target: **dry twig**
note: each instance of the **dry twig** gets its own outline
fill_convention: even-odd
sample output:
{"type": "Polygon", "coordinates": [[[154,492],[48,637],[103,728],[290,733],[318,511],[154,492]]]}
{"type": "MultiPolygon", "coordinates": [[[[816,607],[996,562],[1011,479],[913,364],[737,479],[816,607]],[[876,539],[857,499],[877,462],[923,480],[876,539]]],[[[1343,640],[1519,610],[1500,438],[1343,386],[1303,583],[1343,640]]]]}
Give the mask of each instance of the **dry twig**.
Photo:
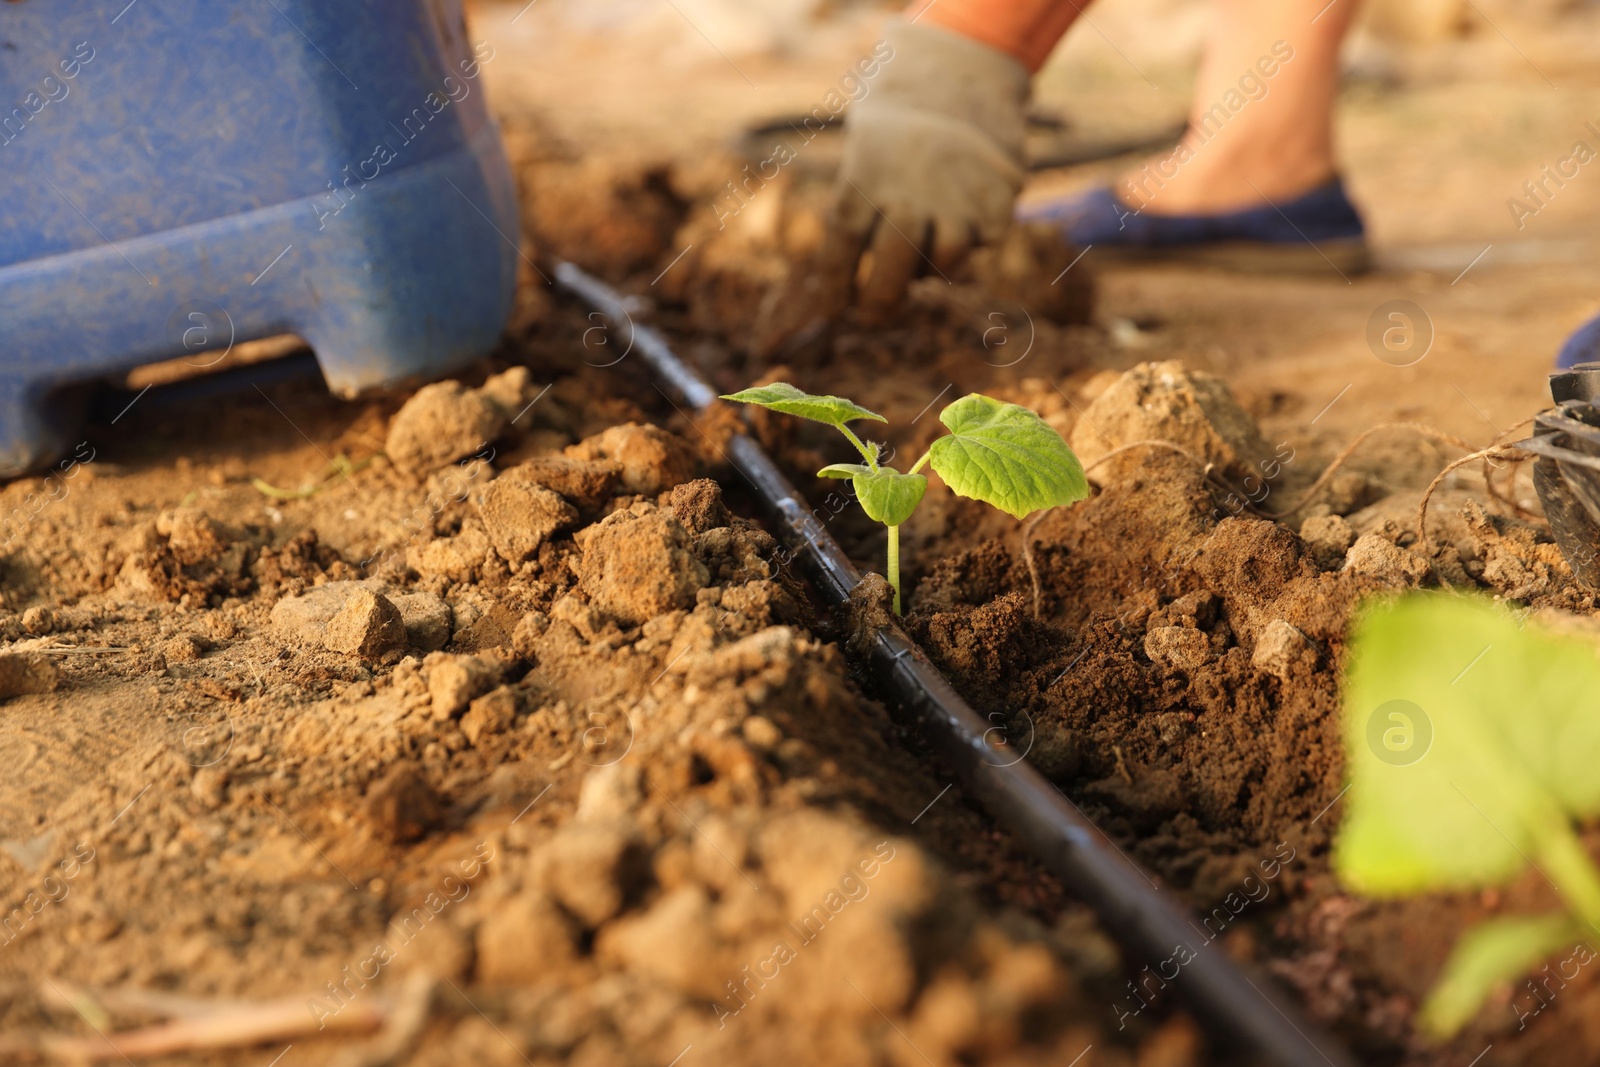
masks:
{"type": "Polygon", "coordinates": [[[46,998],[69,1005],[96,1030],[95,1036],[68,1036],[52,1033],[0,1035],[0,1056],[19,1061],[54,1059],[78,1064],[173,1055],[181,1053],[249,1046],[316,1034],[371,1032],[400,1017],[407,1000],[394,1001],[376,993],[351,1003],[337,1013],[318,1015],[309,1009],[304,995],[259,1002],[231,1000],[205,1001],[142,990],[95,991],[64,985],[46,979],[46,998]],[[163,1016],[167,1021],[109,1034],[102,1025],[112,1011],[163,1016]]]}

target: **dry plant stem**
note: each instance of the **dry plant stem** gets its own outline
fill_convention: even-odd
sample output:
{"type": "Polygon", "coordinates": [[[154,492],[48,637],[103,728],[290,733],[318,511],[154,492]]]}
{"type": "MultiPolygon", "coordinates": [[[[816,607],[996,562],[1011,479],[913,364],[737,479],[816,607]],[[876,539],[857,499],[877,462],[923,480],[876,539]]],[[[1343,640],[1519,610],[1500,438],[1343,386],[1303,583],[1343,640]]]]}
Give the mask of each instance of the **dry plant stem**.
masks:
{"type": "Polygon", "coordinates": [[[208,1014],[188,1014],[173,1021],[124,1032],[83,1037],[64,1037],[52,1034],[16,1035],[0,1038],[0,1056],[19,1059],[47,1057],[72,1062],[99,1062],[174,1055],[185,1052],[240,1047],[314,1034],[366,1032],[382,1027],[388,1014],[388,1003],[375,996],[369,1002],[351,1004],[338,1013],[320,1019],[307,1008],[305,997],[292,997],[250,1005],[224,1001],[208,1014]]]}
{"type": "MultiPolygon", "coordinates": [[[[421,1038],[431,1017],[437,988],[436,979],[420,969],[411,973],[400,986],[380,1033],[359,1047],[347,1051],[333,1061],[331,1067],[386,1067],[406,1060],[421,1038]]],[[[460,989],[451,981],[452,986],[460,994],[460,989]]]]}
{"type": "Polygon", "coordinates": [[[1420,544],[1427,545],[1426,522],[1427,508],[1433,494],[1446,477],[1454,470],[1466,464],[1482,459],[1495,459],[1524,460],[1532,458],[1529,454],[1513,446],[1491,446],[1455,460],[1446,466],[1430,483],[1423,495],[1418,509],[1418,540],[1420,544]]]}
{"type": "Polygon", "coordinates": [[[114,1015],[168,1020],[209,1016],[223,1010],[250,1007],[250,1001],[219,998],[207,999],[136,987],[103,989],[78,986],[61,980],[47,979],[40,988],[40,995],[47,1004],[86,1014],[95,1013],[103,1017],[114,1015]]]}
{"type": "Polygon", "coordinates": [[[1406,422],[1380,423],[1360,433],[1337,454],[1294,506],[1281,512],[1270,513],[1251,508],[1264,518],[1277,519],[1286,518],[1300,511],[1310,504],[1335,473],[1346,463],[1357,448],[1374,434],[1391,429],[1406,429],[1431,439],[1446,442],[1464,450],[1471,450],[1472,446],[1463,439],[1418,423],[1406,422]]]}
{"type": "Polygon", "coordinates": [[[16,650],[35,651],[47,655],[82,655],[119,654],[129,651],[128,646],[50,646],[33,649],[20,649],[16,650]]]}
{"type": "MultiPolygon", "coordinates": [[[[1517,472],[1526,458],[1519,458],[1512,461],[1503,497],[1495,488],[1491,479],[1492,468],[1488,459],[1483,462],[1483,476],[1491,497],[1507,505],[1515,516],[1533,519],[1544,519],[1543,515],[1524,507],[1515,500],[1515,481],[1517,472]]],[[[1535,417],[1530,416],[1497,435],[1490,443],[1489,447],[1502,445],[1512,437],[1517,436],[1522,429],[1535,421],[1535,417]]]]}
{"type": "Polygon", "coordinates": [[[1044,509],[1029,519],[1023,530],[1022,537],[1022,549],[1024,561],[1029,572],[1032,591],[1033,617],[1037,620],[1042,617],[1041,612],[1042,591],[1041,582],[1032,549],[1034,531],[1044,516],[1054,509],[1044,509]]]}
{"type": "Polygon", "coordinates": [[[1504,506],[1505,510],[1518,517],[1528,519],[1543,519],[1542,515],[1523,506],[1515,500],[1515,479],[1524,459],[1520,457],[1508,461],[1508,474],[1505,486],[1497,488],[1491,478],[1493,470],[1487,459],[1483,464],[1483,475],[1488,494],[1495,501],[1504,506]]]}

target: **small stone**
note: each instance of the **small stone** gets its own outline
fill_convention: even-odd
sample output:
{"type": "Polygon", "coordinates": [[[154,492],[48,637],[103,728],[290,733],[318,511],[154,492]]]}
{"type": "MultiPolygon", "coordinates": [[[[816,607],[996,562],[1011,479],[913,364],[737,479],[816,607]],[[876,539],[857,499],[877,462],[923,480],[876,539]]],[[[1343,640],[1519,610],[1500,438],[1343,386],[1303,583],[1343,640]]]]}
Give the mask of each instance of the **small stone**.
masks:
{"type": "Polygon", "coordinates": [[[1283,679],[1288,679],[1297,666],[1303,664],[1314,668],[1317,656],[1316,649],[1300,630],[1284,620],[1274,620],[1266,626],[1258,637],[1252,657],[1252,666],[1283,679]]]}
{"type": "Polygon", "coordinates": [[[493,547],[475,518],[454,536],[434,539],[420,545],[414,544],[408,546],[406,552],[406,565],[424,578],[443,578],[451,582],[465,583],[476,580],[478,571],[493,547]]]}
{"type": "Polygon", "coordinates": [[[1166,626],[1153,628],[1148,631],[1144,643],[1144,650],[1149,659],[1159,666],[1181,670],[1192,670],[1205,664],[1211,657],[1211,643],[1209,634],[1194,628],[1166,626]]]}
{"type": "Polygon", "coordinates": [[[425,652],[437,651],[449,643],[452,633],[452,614],[449,604],[442,598],[429,593],[394,594],[389,598],[399,612],[406,632],[406,642],[412,647],[425,652]]]}
{"type": "Polygon", "coordinates": [[[622,468],[621,479],[625,488],[632,493],[652,496],[694,477],[697,464],[693,451],[681,438],[653,426],[628,423],[613,427],[569,447],[565,453],[567,457],[584,460],[608,459],[616,461],[622,468]]]}
{"type": "Polygon", "coordinates": [[[1220,603],[1219,598],[1209,591],[1202,590],[1190,593],[1178,598],[1167,605],[1165,611],[1168,618],[1173,620],[1182,619],[1192,620],[1195,626],[1202,630],[1209,630],[1216,622],[1220,603]]]}
{"type": "Polygon", "coordinates": [[[54,632],[56,625],[56,617],[54,611],[48,607],[42,606],[29,607],[22,613],[21,624],[24,630],[31,635],[44,635],[54,632]]]}
{"type": "Polygon", "coordinates": [[[606,626],[606,619],[596,608],[579,594],[569,593],[557,600],[551,607],[550,618],[551,622],[564,622],[571,626],[584,641],[592,642],[597,639],[606,626]]]}
{"type": "Polygon", "coordinates": [[[42,653],[32,652],[0,653],[0,700],[20,695],[48,693],[55,690],[59,684],[61,676],[59,668],[52,658],[42,653]]]}
{"type": "Polygon", "coordinates": [[[270,615],[270,622],[285,636],[299,643],[321,647],[328,622],[343,608],[349,597],[363,585],[355,581],[334,581],[305,591],[304,595],[283,597],[275,604],[270,615]]]}
{"type": "Polygon", "coordinates": [[[501,477],[490,483],[484,493],[479,512],[487,534],[499,555],[509,563],[518,563],[532,556],[544,541],[554,533],[576,522],[578,518],[577,510],[561,496],[549,489],[510,478],[501,477]]]}
{"type": "Polygon", "coordinates": [[[462,716],[460,728],[470,744],[477,747],[481,738],[505,733],[514,723],[517,707],[515,696],[509,687],[502,685],[486,694],[471,701],[468,711],[462,716]]]}
{"type": "Polygon", "coordinates": [[[418,390],[397,413],[391,423],[385,444],[385,453],[401,471],[419,476],[473,453],[501,435],[507,424],[507,415],[487,397],[467,389],[457,381],[448,380],[427,385],[418,390]]]}
{"type": "Polygon", "coordinates": [[[390,843],[416,841],[443,819],[443,806],[415,763],[409,760],[397,763],[380,779],[368,787],[364,801],[366,816],[374,831],[380,839],[390,843]]]}
{"type": "Polygon", "coordinates": [[[424,661],[434,718],[442,720],[461,715],[471,701],[485,693],[500,683],[503,673],[502,665],[472,656],[451,655],[437,652],[429,655],[424,661]]]}
{"type": "Polygon", "coordinates": [[[1371,479],[1365,473],[1357,471],[1343,471],[1336,474],[1329,482],[1323,497],[1332,513],[1343,516],[1356,511],[1363,507],[1374,495],[1371,479]]]}
{"type": "Polygon", "coordinates": [[[342,607],[329,621],[323,635],[323,646],[334,652],[369,659],[376,659],[393,650],[404,648],[406,641],[406,630],[400,612],[389,599],[366,589],[356,589],[342,607]]]}
{"type": "Polygon", "coordinates": [[[627,972],[648,976],[695,998],[717,997],[729,965],[713,920],[714,912],[704,888],[692,882],[665,893],[641,913],[634,913],[607,927],[596,941],[595,952],[600,959],[625,968],[627,972]]]}
{"type": "Polygon", "coordinates": [[[1358,538],[1347,553],[1344,569],[1352,573],[1370,576],[1407,585],[1417,585],[1430,574],[1430,565],[1427,560],[1399,547],[1376,533],[1368,533],[1358,538]]]}
{"type": "Polygon", "coordinates": [[[1356,542],[1357,535],[1350,523],[1340,515],[1329,514],[1305,519],[1300,528],[1300,536],[1307,546],[1308,552],[1320,568],[1327,570],[1338,568],[1344,561],[1347,550],[1356,542]]]}
{"type": "Polygon", "coordinates": [[[509,644],[519,620],[505,605],[490,602],[484,609],[470,608],[471,621],[462,625],[463,611],[457,610],[454,615],[455,625],[452,646],[456,651],[463,653],[481,653],[503,648],[509,644]]]}
{"type": "Polygon", "coordinates": [[[525,614],[515,627],[512,636],[512,649],[520,655],[531,658],[536,650],[538,641],[549,628],[551,619],[543,612],[535,610],[525,614]]]}

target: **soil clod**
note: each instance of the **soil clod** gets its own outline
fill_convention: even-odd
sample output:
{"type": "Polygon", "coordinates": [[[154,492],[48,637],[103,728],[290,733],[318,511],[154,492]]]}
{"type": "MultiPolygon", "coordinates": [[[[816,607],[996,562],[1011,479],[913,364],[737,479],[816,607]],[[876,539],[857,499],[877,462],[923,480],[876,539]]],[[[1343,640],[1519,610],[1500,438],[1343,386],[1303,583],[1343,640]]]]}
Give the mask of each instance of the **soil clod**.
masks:
{"type": "Polygon", "coordinates": [[[331,651],[371,660],[405,647],[407,638],[405,624],[398,609],[386,596],[358,587],[329,620],[323,634],[323,645],[331,651]]]}
{"type": "Polygon", "coordinates": [[[421,476],[473,453],[498,437],[507,425],[508,415],[490,399],[453,379],[422,386],[401,408],[391,423],[385,443],[385,453],[400,470],[415,476],[421,476]]]}
{"type": "Polygon", "coordinates": [[[489,484],[483,495],[480,512],[486,532],[497,553],[508,563],[517,564],[531,557],[551,535],[577,521],[578,511],[557,493],[541,486],[502,476],[489,484]]]}
{"type": "Polygon", "coordinates": [[[1090,404],[1071,433],[1070,442],[1094,482],[1104,484],[1126,479],[1150,464],[1150,448],[1131,449],[1096,466],[1096,462],[1119,448],[1142,442],[1167,442],[1216,467],[1232,479],[1259,478],[1269,470],[1273,453],[1252,418],[1239,405],[1223,379],[1188,368],[1178,361],[1140,364],[1127,372],[1090,404]]]}
{"type": "Polygon", "coordinates": [[[1412,586],[1419,584],[1427,577],[1431,569],[1427,560],[1395,544],[1378,533],[1367,533],[1358,538],[1350,548],[1346,557],[1345,567],[1352,573],[1369,576],[1399,585],[1412,586]]]}
{"type": "Polygon", "coordinates": [[[47,693],[55,690],[61,682],[61,672],[50,656],[35,652],[0,653],[0,700],[22,695],[47,693]]]}
{"type": "Polygon", "coordinates": [[[579,570],[581,585],[599,611],[629,625],[639,625],[664,612],[694,607],[696,592],[707,584],[709,577],[705,566],[692,554],[689,533],[671,514],[641,501],[625,511],[616,512],[580,534],[583,555],[579,570]]]}
{"type": "Polygon", "coordinates": [[[694,477],[698,464],[693,452],[682,439],[655,426],[628,423],[612,427],[567,449],[566,457],[585,461],[610,460],[621,466],[621,485],[630,492],[643,495],[655,495],[694,477]]]}

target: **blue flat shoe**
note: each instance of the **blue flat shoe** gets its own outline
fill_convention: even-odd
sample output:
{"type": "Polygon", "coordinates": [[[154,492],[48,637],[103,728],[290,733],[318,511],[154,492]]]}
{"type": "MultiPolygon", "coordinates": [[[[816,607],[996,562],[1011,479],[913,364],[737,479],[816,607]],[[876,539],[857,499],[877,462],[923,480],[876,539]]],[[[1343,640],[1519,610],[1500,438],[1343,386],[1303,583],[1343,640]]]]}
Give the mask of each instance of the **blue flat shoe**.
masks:
{"type": "Polygon", "coordinates": [[[1048,222],[1059,226],[1068,241],[1107,259],[1199,263],[1247,271],[1288,271],[1314,273],[1332,268],[1346,275],[1366,271],[1371,263],[1361,216],[1345,192],[1341,179],[1336,177],[1301,196],[1278,204],[1213,215],[1161,215],[1139,212],[1122,202],[1109,186],[1019,210],[1020,220],[1048,222]]]}
{"type": "Polygon", "coordinates": [[[1557,369],[1569,369],[1580,363],[1600,362],[1600,314],[1584,324],[1566,340],[1558,354],[1556,363],[1557,369]]]}

